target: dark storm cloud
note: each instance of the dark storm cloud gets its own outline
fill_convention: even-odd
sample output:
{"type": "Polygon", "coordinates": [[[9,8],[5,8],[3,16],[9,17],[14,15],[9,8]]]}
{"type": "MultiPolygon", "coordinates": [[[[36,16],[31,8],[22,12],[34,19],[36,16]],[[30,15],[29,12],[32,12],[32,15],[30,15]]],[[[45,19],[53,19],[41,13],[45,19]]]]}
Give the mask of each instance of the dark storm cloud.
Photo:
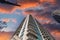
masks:
{"type": "MultiPolygon", "coordinates": [[[[34,13],[35,13],[35,14],[40,16],[41,14],[41,16],[48,15],[50,15],[51,18],[51,14],[56,10],[60,8],[58,5],[52,4],[48,2],[45,2],[43,3],[39,6],[43,6],[41,7],[43,8],[39,7],[41,9],[37,9],[37,7],[33,9],[29,9],[24,12],[34,13]]],[[[48,17],[50,16],[46,16],[48,17]]]]}
{"type": "Polygon", "coordinates": [[[32,8],[25,10],[25,12],[37,14],[34,16],[41,16],[51,17],[51,13],[55,10],[59,8],[56,6],[43,6],[46,4],[42,5],[42,9],[41,7],[32,9],[32,8]],[[49,16],[47,16],[47,15],[48,15],[49,16]]]}
{"type": "Polygon", "coordinates": [[[41,0],[17,0],[21,3],[28,3],[31,2],[29,3],[34,2],[39,2],[41,0]]]}
{"type": "MultiPolygon", "coordinates": [[[[36,1],[37,2],[39,2],[39,0],[16,0],[18,1],[14,0],[13,1],[11,0],[7,0],[10,2],[14,3],[18,3],[18,4],[22,6],[20,7],[19,8],[28,8],[30,6],[32,7],[35,6],[36,1]],[[30,4],[30,5],[29,5],[29,4],[30,4]]],[[[18,7],[12,5],[6,4],[4,4],[0,3],[0,10],[4,9],[3,10],[5,11],[0,11],[1,12],[7,11],[5,12],[9,11],[10,11],[10,12],[16,8],[18,8],[18,7]]]]}
{"type": "MultiPolygon", "coordinates": [[[[7,13],[13,11],[15,7],[12,5],[8,4],[0,3],[0,12],[7,13]]],[[[10,2],[13,2],[9,0],[7,0],[10,2]]]]}
{"type": "Polygon", "coordinates": [[[56,30],[59,31],[60,31],[60,24],[59,24],[53,23],[55,24],[46,24],[43,26],[47,26],[45,27],[52,31],[56,30]]]}
{"type": "Polygon", "coordinates": [[[13,5],[5,4],[0,4],[0,8],[5,8],[3,9],[10,10],[14,8],[14,6],[13,5]]]}
{"type": "MultiPolygon", "coordinates": [[[[50,9],[49,9],[50,11],[54,9],[57,9],[58,8],[59,9],[59,7],[57,6],[60,2],[59,2],[60,0],[56,0],[56,5],[53,5],[46,0],[46,2],[41,3],[41,1],[44,1],[44,0],[17,0],[17,3],[20,3],[22,7],[21,8],[26,7],[27,8],[29,7],[29,5],[26,5],[26,2],[27,4],[31,4],[30,6],[32,5],[33,6],[33,5],[32,5],[34,3],[34,4],[36,3],[39,4],[41,6],[42,5],[43,7],[49,7],[50,9]],[[25,5],[23,6],[23,5],[25,5]],[[32,3],[32,4],[31,3],[32,3]]],[[[7,5],[7,4],[1,4],[0,8],[2,8],[8,11],[10,11],[14,9],[14,6],[11,5],[7,5]]],[[[14,3],[16,2],[16,0],[14,0],[12,1],[12,0],[7,0],[14,3]]],[[[17,7],[16,8],[17,8],[17,7]]]]}
{"type": "Polygon", "coordinates": [[[60,4],[60,0],[56,0],[56,2],[59,6],[60,4]]]}

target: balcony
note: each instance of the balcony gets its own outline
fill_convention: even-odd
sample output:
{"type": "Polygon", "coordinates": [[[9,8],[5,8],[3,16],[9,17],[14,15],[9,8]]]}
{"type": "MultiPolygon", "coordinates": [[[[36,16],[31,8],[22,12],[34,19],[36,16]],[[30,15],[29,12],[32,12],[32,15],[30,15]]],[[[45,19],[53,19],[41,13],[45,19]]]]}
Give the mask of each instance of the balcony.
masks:
{"type": "Polygon", "coordinates": [[[35,36],[36,38],[38,35],[36,33],[30,30],[28,30],[28,34],[31,34],[35,36]]]}
{"type": "Polygon", "coordinates": [[[28,38],[28,39],[35,40],[39,39],[38,38],[35,34],[29,33],[27,34],[28,38]]]}

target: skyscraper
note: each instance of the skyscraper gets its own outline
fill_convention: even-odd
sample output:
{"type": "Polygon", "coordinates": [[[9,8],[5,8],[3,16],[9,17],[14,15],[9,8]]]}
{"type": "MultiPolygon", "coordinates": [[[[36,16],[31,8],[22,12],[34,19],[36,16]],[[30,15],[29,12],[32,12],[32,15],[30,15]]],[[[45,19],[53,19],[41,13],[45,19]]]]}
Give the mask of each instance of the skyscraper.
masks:
{"type": "Polygon", "coordinates": [[[55,40],[50,34],[50,33],[45,30],[37,20],[30,15],[29,15],[25,18],[24,19],[19,27],[16,31],[11,40],[55,40]]]}
{"type": "Polygon", "coordinates": [[[53,17],[59,24],[60,22],[60,10],[55,10],[53,13],[53,17]]]}

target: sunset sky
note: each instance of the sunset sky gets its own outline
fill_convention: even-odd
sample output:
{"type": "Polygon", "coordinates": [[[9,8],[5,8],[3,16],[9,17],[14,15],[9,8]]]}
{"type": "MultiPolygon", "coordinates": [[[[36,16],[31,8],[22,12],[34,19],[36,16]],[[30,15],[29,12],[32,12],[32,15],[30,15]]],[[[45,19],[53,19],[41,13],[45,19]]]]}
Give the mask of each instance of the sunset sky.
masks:
{"type": "MultiPolygon", "coordinates": [[[[7,28],[3,29],[4,30],[1,30],[5,32],[0,32],[0,36],[1,34],[0,39],[1,40],[6,40],[10,39],[12,35],[13,32],[17,29],[24,17],[26,17],[26,15],[30,14],[38,20],[44,28],[46,28],[56,40],[59,40],[60,38],[60,24],[54,20],[54,19],[51,14],[56,10],[60,9],[60,0],[17,0],[17,2],[17,3],[22,6],[18,7],[20,6],[15,6],[7,4],[4,4],[0,3],[0,21],[8,22],[7,23],[7,28]],[[8,39],[7,38],[8,36],[8,39]],[[5,39],[3,39],[3,38],[4,38],[5,39]]],[[[11,0],[7,0],[14,3],[16,2],[16,0],[11,1],[13,0],[11,0]]]]}

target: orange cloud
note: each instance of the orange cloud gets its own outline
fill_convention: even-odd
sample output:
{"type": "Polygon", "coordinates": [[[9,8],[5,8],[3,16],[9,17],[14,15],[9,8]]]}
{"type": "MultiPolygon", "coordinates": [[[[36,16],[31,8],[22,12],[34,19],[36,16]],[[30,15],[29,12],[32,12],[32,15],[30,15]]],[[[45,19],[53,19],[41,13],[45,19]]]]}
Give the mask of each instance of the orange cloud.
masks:
{"type": "Polygon", "coordinates": [[[11,11],[12,12],[16,10],[18,8],[23,9],[31,7],[34,7],[38,4],[35,2],[29,2],[28,0],[25,2],[20,2],[21,7],[20,5],[20,7],[16,6],[6,5],[0,5],[0,12],[8,14],[11,14],[11,11]],[[9,13],[9,12],[10,12],[10,13],[9,13]]]}
{"type": "Polygon", "coordinates": [[[54,2],[57,0],[40,0],[41,3],[46,2],[56,3],[54,2]]]}
{"type": "Polygon", "coordinates": [[[9,22],[11,20],[7,18],[3,18],[2,21],[5,22],[9,22]]]}
{"type": "Polygon", "coordinates": [[[24,0],[22,1],[22,0],[20,0],[20,1],[18,0],[20,3],[19,4],[22,5],[19,7],[18,6],[16,7],[17,6],[5,5],[3,6],[3,5],[0,5],[0,12],[6,13],[6,14],[12,14],[8,12],[12,12],[15,11],[16,9],[19,8],[19,9],[25,9],[25,8],[35,7],[38,6],[38,4],[40,5],[40,4],[43,4],[44,2],[49,2],[53,4],[57,2],[55,0],[24,0]],[[39,3],[41,3],[39,4],[39,3]]]}
{"type": "Polygon", "coordinates": [[[0,5],[0,12],[6,13],[8,14],[9,12],[13,11],[12,12],[18,8],[23,9],[33,7],[37,6],[37,5],[39,1],[40,0],[18,0],[18,2],[21,6],[20,7],[16,6],[8,5],[0,5]],[[7,13],[7,12],[8,12],[8,13],[7,13]]]}
{"type": "Polygon", "coordinates": [[[14,18],[4,18],[0,20],[4,21],[2,22],[8,22],[6,23],[10,22],[17,23],[17,20],[14,18]]]}
{"type": "Polygon", "coordinates": [[[10,40],[10,39],[12,35],[12,33],[6,32],[0,32],[0,40],[10,40]]]}
{"type": "Polygon", "coordinates": [[[43,16],[36,16],[36,20],[37,19],[43,24],[47,24],[52,22],[52,20],[43,16]]]}
{"type": "Polygon", "coordinates": [[[50,33],[55,37],[56,40],[60,40],[60,31],[55,30],[50,33]]]}
{"type": "Polygon", "coordinates": [[[16,9],[16,7],[10,8],[12,9],[9,8],[7,9],[3,7],[0,7],[0,12],[2,12],[4,14],[12,14],[12,11],[13,13],[16,9]]]}
{"type": "Polygon", "coordinates": [[[23,9],[24,9],[32,7],[36,7],[37,5],[37,3],[23,3],[22,2],[21,7],[18,8],[23,9]]]}

